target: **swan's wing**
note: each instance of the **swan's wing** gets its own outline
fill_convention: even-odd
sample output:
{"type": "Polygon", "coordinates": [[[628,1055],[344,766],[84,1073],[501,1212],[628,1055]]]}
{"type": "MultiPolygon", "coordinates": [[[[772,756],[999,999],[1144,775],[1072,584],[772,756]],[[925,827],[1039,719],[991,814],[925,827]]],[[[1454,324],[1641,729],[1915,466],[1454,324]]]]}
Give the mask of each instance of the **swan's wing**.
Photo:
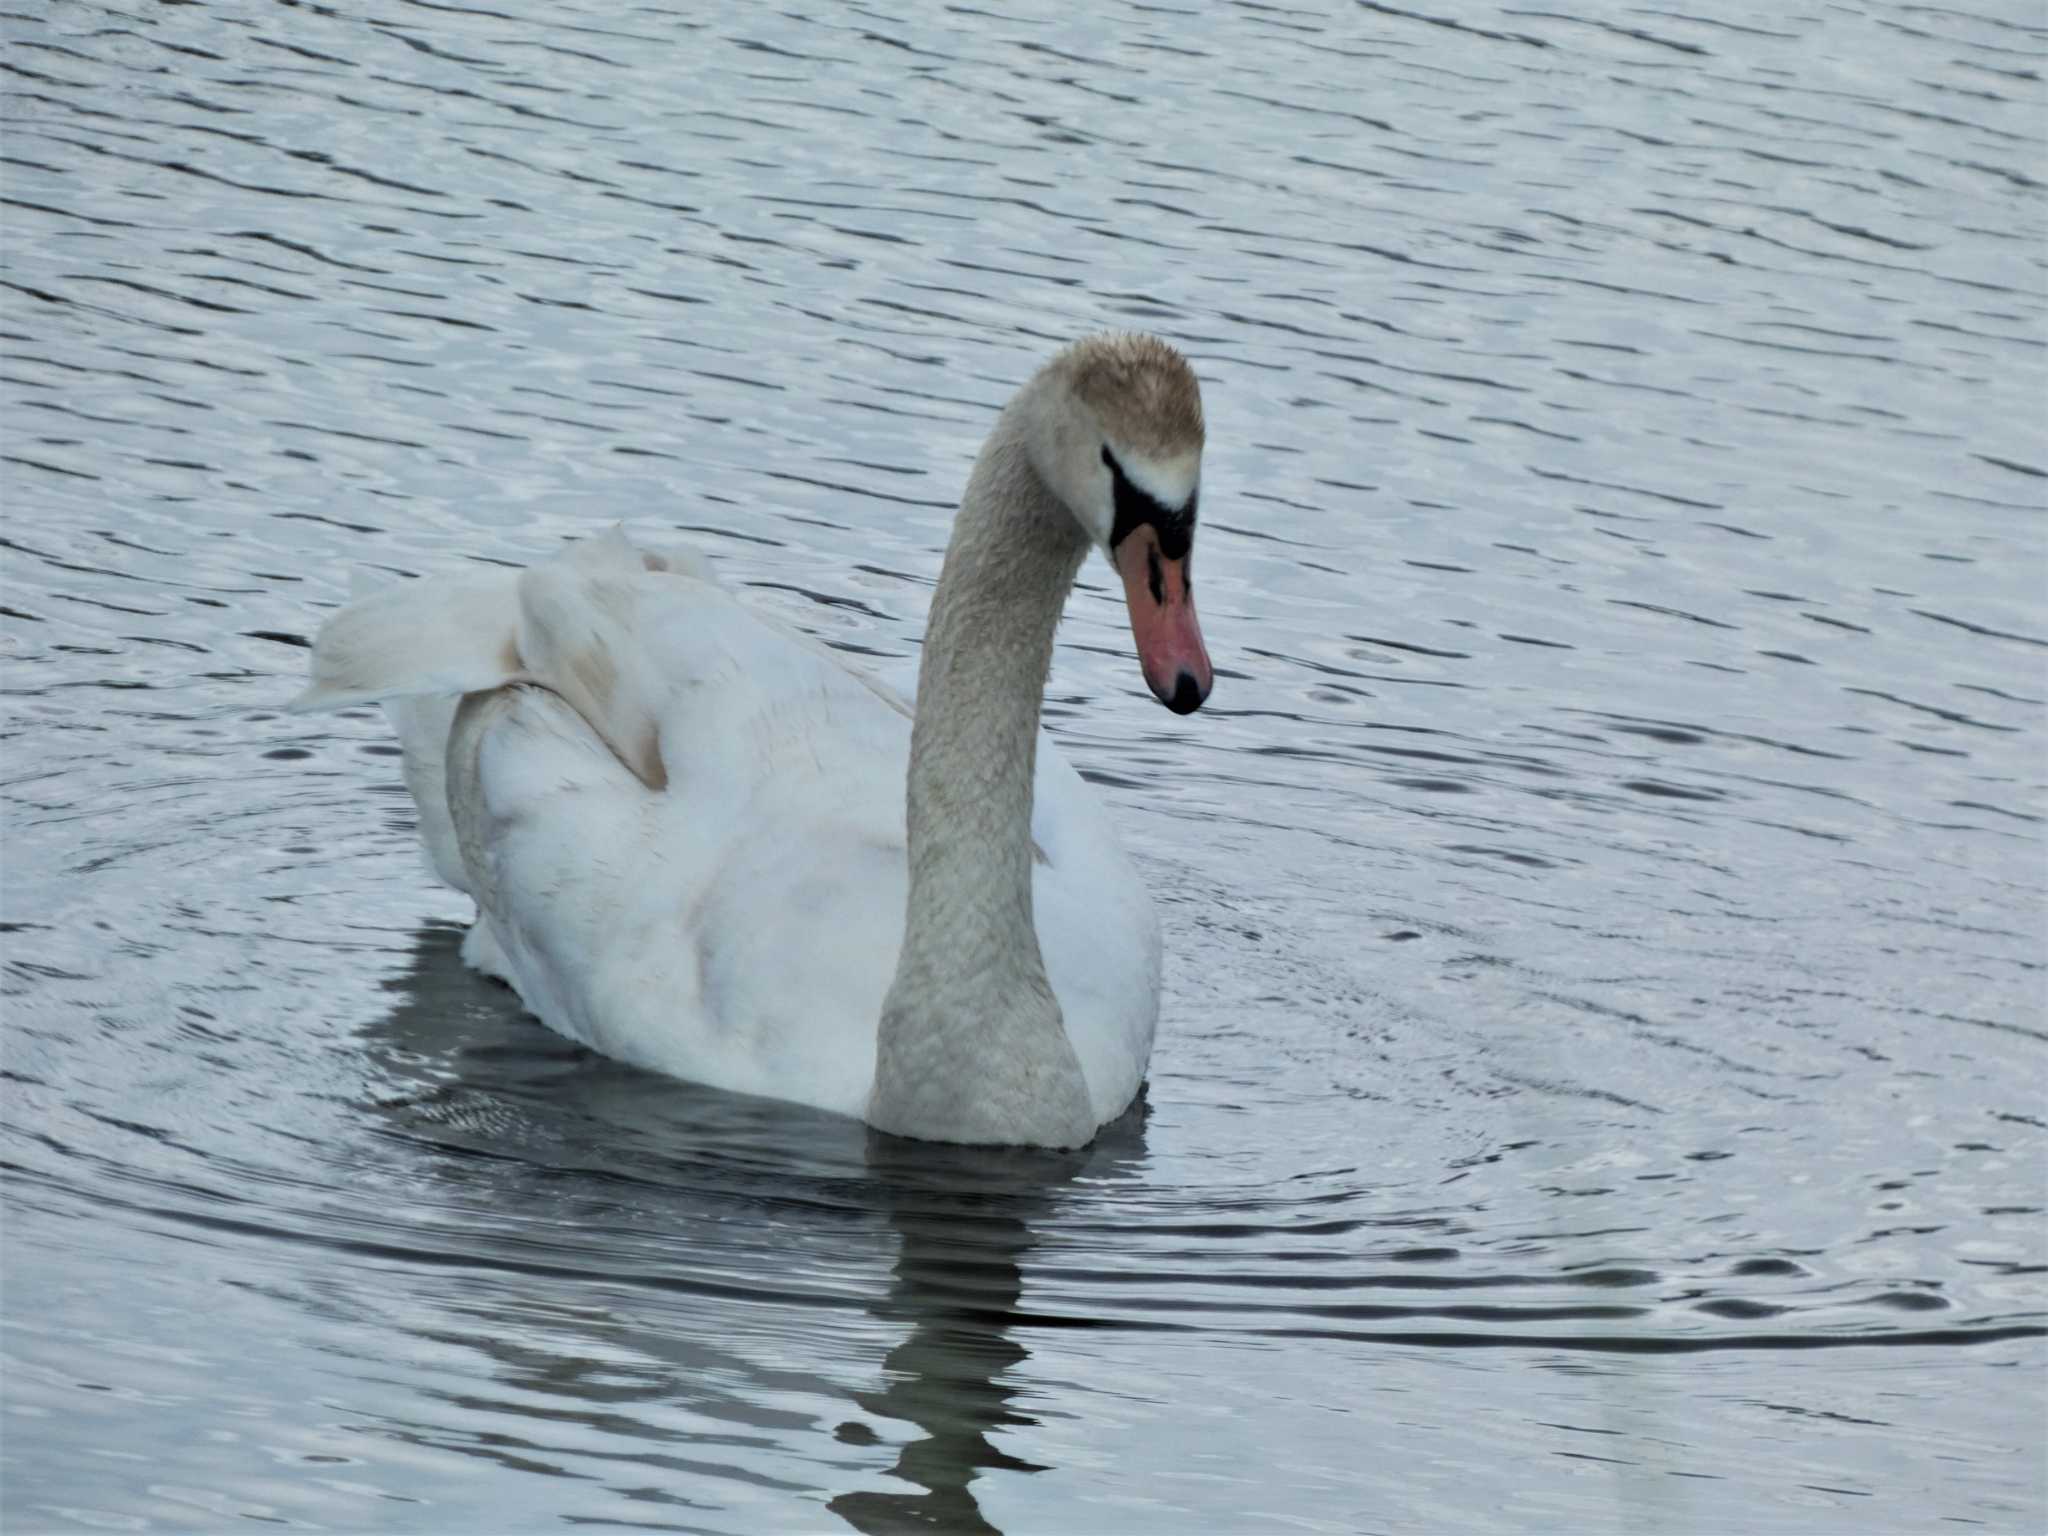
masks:
{"type": "Polygon", "coordinates": [[[706,597],[711,568],[697,557],[636,547],[617,525],[600,536],[574,543],[555,558],[526,570],[518,579],[517,655],[526,674],[565,700],[646,786],[665,789],[668,775],[660,751],[659,720],[666,690],[676,682],[676,672],[649,646],[650,615],[706,597]]]}
{"type": "Polygon", "coordinates": [[[911,714],[908,702],[820,642],[743,606],[722,588],[654,567],[645,552],[610,534],[521,575],[517,653],[525,675],[567,701],[648,787],[664,790],[685,762],[714,775],[729,770],[733,754],[766,756],[792,746],[804,757],[829,756],[853,737],[871,736],[875,723],[864,719],[879,701],[903,721],[911,714]]]}
{"type": "Polygon", "coordinates": [[[402,735],[411,716],[403,700],[448,697],[530,680],[548,687],[573,705],[642,781],[659,788],[665,780],[654,723],[659,685],[633,632],[637,608],[630,583],[651,575],[716,588],[709,564],[688,552],[638,547],[616,528],[598,537],[573,543],[554,558],[526,571],[400,583],[370,590],[356,580],[354,600],[324,623],[314,645],[309,686],[288,706],[295,711],[340,708],[378,700],[391,706],[402,735]]]}
{"type": "MultiPolygon", "coordinates": [[[[410,581],[364,591],[325,622],[314,643],[309,686],[288,706],[296,712],[385,702],[406,743],[409,782],[417,770],[421,790],[438,790],[440,750],[455,696],[522,682],[538,683],[566,701],[645,785],[665,788],[673,766],[663,748],[666,721],[671,752],[700,746],[735,715],[775,711],[783,695],[810,694],[811,702],[791,709],[797,725],[822,695],[842,695],[849,685],[905,721],[912,717],[917,658],[893,668],[901,677],[885,680],[809,635],[738,605],[697,555],[635,544],[617,526],[524,571],[410,581]]],[[[848,727],[860,710],[843,699],[827,713],[848,727]]],[[[436,865],[446,877],[452,862],[436,856],[436,865]]]]}
{"type": "Polygon", "coordinates": [[[604,534],[571,544],[564,555],[583,563],[589,568],[610,570],[616,573],[634,573],[642,570],[679,576],[716,586],[719,582],[714,569],[703,557],[679,547],[657,546],[629,539],[622,525],[616,524],[604,534]]]}
{"type": "Polygon", "coordinates": [[[830,653],[761,618],[722,589],[668,575],[557,561],[520,581],[521,660],[541,686],[507,688],[464,701],[447,742],[447,796],[463,862],[508,974],[530,1006],[555,1028],[618,1057],[700,1081],[859,1113],[873,1075],[874,1027],[899,946],[904,902],[903,781],[910,725],[830,653]],[[656,793],[631,762],[658,763],[665,789],[656,793]]]}
{"type": "Polygon", "coordinates": [[[517,650],[526,674],[566,701],[646,786],[665,789],[668,777],[660,754],[659,717],[662,691],[667,680],[644,642],[646,584],[653,580],[668,586],[669,578],[580,567],[575,561],[557,560],[525,572],[519,580],[517,650]]]}
{"type": "MultiPolygon", "coordinates": [[[[823,644],[738,604],[692,554],[636,545],[615,529],[572,544],[533,569],[394,583],[365,591],[323,625],[313,648],[311,683],[291,707],[300,711],[382,702],[404,746],[404,774],[420,812],[421,836],[439,876],[457,889],[471,889],[447,795],[446,749],[457,696],[536,682],[569,706],[645,787],[665,789],[680,762],[688,765],[697,785],[746,782],[764,756],[776,753],[825,767],[867,749],[887,750],[883,720],[908,721],[909,701],[823,644]]],[[[826,804],[844,795],[844,785],[815,792],[826,804]]]]}

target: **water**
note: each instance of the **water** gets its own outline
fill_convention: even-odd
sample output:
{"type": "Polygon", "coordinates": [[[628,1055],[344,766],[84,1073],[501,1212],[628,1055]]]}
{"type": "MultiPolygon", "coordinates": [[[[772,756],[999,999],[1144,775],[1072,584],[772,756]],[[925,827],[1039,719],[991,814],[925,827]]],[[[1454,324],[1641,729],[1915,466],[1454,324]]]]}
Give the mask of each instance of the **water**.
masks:
{"type": "Polygon", "coordinates": [[[1,1510],[9,1530],[240,1528],[822,1530],[2038,1530],[2044,1521],[2044,561],[2043,19],[2028,5],[1536,9],[1373,5],[755,10],[371,3],[343,9],[28,4],[4,27],[6,1038],[1,1510]],[[1106,325],[1158,329],[1195,359],[1211,416],[1199,561],[1216,696],[1184,722],[1146,698],[1108,570],[1089,569],[1060,636],[1048,723],[1108,799],[1163,908],[1170,977],[1146,1112],[1072,1160],[886,1145],[846,1122],[645,1077],[567,1047],[458,964],[462,902],[425,880],[382,720],[283,717],[311,632],[357,566],[412,573],[531,558],[615,518],[703,550],[754,602],[857,654],[914,656],[950,511],[992,410],[1059,341],[1106,325]]]}

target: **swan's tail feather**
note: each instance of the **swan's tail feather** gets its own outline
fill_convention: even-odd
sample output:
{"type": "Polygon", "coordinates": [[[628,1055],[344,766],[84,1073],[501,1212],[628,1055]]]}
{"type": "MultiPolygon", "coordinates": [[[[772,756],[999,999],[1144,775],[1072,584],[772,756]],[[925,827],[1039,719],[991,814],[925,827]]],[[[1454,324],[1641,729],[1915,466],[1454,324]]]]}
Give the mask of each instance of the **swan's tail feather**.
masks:
{"type": "MultiPolygon", "coordinates": [[[[555,681],[522,662],[522,577],[546,575],[548,583],[663,573],[716,583],[710,564],[688,551],[637,547],[616,525],[602,535],[570,544],[555,558],[524,573],[512,571],[478,577],[381,583],[359,571],[351,574],[351,602],[324,623],[314,644],[309,686],[287,706],[293,712],[334,709],[410,696],[452,695],[485,690],[519,681],[555,681]]],[[[564,693],[582,707],[572,688],[564,693]]]]}
{"type": "Polygon", "coordinates": [[[522,676],[516,649],[517,572],[479,578],[409,581],[384,586],[357,576],[350,582],[354,600],[324,623],[313,646],[310,685],[287,707],[302,712],[381,702],[402,746],[402,774],[417,808],[421,841],[433,870],[443,882],[460,891],[471,892],[447,802],[445,759],[447,737],[460,694],[495,687],[522,676]]]}
{"type": "Polygon", "coordinates": [[[454,695],[497,687],[524,677],[517,648],[517,572],[461,580],[402,582],[351,602],[323,624],[313,647],[310,685],[287,706],[294,712],[339,708],[409,696],[454,695]]]}

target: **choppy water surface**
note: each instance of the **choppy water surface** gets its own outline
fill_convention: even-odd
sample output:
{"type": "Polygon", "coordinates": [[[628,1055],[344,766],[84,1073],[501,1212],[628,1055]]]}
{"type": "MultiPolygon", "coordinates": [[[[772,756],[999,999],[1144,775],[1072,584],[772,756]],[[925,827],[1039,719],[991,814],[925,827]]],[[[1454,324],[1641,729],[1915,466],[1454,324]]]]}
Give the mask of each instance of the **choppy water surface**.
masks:
{"type": "Polygon", "coordinates": [[[27,4],[5,16],[5,1154],[4,1515],[9,1530],[238,1528],[824,1530],[2037,1530],[2044,1516],[2044,573],[2043,22],[2038,6],[1264,6],[753,8],[27,4]],[[568,1048],[459,966],[460,901],[425,880],[381,718],[283,718],[310,633],[358,565],[411,573],[530,558],[612,519],[688,540],[767,608],[854,652],[912,656],[953,504],[991,411],[1057,342],[1104,325],[1159,329],[1196,359],[1211,412],[1200,565],[1217,695],[1185,722],[1146,698],[1107,572],[1090,570],[1062,632],[1049,724],[1109,799],[1164,908],[1171,978],[1146,1114],[1074,1160],[872,1145],[857,1125],[642,1076],[568,1048]]]}

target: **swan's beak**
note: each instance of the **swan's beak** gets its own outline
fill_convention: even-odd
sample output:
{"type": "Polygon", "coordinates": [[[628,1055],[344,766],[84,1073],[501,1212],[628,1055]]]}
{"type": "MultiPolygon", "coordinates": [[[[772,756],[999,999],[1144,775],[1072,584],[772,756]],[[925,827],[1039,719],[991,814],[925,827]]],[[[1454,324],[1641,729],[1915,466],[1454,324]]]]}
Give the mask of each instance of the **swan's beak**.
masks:
{"type": "Polygon", "coordinates": [[[1213,682],[1212,668],[1204,646],[1191,593],[1186,558],[1172,560],[1163,556],[1156,531],[1148,524],[1139,524],[1112,550],[1112,559],[1124,583],[1132,630],[1143,673],[1153,694],[1177,714],[1191,713],[1207,699],[1213,682]]]}

